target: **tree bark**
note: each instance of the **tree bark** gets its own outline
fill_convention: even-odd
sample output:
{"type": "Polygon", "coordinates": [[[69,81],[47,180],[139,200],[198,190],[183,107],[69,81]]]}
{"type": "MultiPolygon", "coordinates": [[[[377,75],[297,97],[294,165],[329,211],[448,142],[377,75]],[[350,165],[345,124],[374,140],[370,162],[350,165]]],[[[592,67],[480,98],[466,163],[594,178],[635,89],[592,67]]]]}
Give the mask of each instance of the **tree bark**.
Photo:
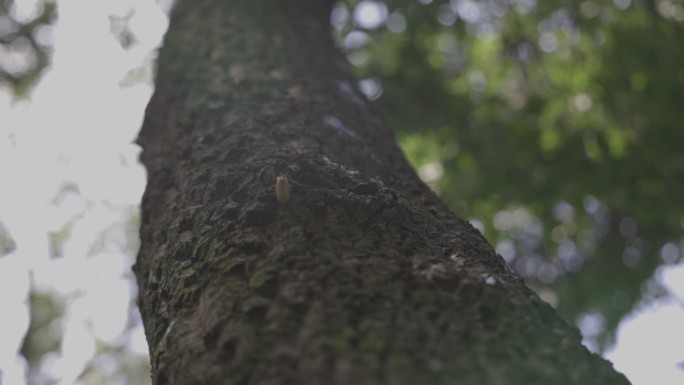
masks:
{"type": "Polygon", "coordinates": [[[149,179],[142,206],[141,247],[134,270],[140,287],[139,301],[150,348],[153,384],[435,384],[628,384],[607,362],[583,348],[579,333],[560,318],[513,274],[476,229],[450,212],[416,176],[393,141],[393,135],[359,91],[343,56],[336,50],[328,32],[330,0],[182,0],[177,3],[159,60],[155,92],[148,106],[139,139],[149,179]],[[288,179],[281,183],[277,198],[276,183],[278,176],[288,179]]]}

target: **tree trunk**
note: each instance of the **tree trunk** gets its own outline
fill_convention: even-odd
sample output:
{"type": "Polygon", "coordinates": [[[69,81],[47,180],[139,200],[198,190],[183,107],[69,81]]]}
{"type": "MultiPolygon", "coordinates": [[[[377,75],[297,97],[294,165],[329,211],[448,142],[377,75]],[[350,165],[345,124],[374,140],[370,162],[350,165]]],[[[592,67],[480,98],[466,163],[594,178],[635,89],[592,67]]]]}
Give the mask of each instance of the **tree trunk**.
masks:
{"type": "Polygon", "coordinates": [[[142,246],[134,268],[140,288],[140,306],[150,348],[153,384],[349,384],[628,384],[626,378],[580,344],[580,335],[517,279],[479,232],[450,212],[416,176],[393,141],[393,135],[359,91],[344,58],[337,52],[329,34],[329,0],[180,0],[175,7],[159,61],[156,91],[148,106],[140,140],[149,183],[143,199],[142,246]]]}

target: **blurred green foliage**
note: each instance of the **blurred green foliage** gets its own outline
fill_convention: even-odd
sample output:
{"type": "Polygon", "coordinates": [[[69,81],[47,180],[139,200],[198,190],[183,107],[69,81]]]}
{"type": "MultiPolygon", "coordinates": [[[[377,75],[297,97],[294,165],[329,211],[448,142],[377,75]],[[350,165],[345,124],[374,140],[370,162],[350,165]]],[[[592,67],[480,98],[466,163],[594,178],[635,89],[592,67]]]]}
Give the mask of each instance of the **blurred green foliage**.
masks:
{"type": "Polygon", "coordinates": [[[609,347],[620,319],[641,302],[664,294],[651,278],[658,266],[681,259],[684,212],[684,130],[680,129],[684,118],[684,3],[670,0],[559,1],[509,0],[391,0],[380,1],[347,1],[336,4],[332,18],[339,41],[362,80],[362,90],[374,100],[397,131],[400,144],[418,172],[460,216],[480,222],[488,239],[519,274],[570,321],[579,322],[585,314],[597,315],[603,330],[590,342],[598,351],[609,347]]]}
{"type": "Polygon", "coordinates": [[[27,96],[32,86],[36,83],[44,69],[49,65],[52,48],[52,26],[56,17],[56,6],[53,0],[26,1],[20,2],[13,0],[0,0],[0,86],[8,86],[18,98],[27,96]]]}
{"type": "Polygon", "coordinates": [[[21,349],[21,353],[27,360],[30,367],[36,367],[42,358],[47,354],[59,350],[62,336],[62,329],[60,323],[64,313],[64,303],[52,293],[32,291],[29,300],[31,307],[31,322],[21,349]]]}

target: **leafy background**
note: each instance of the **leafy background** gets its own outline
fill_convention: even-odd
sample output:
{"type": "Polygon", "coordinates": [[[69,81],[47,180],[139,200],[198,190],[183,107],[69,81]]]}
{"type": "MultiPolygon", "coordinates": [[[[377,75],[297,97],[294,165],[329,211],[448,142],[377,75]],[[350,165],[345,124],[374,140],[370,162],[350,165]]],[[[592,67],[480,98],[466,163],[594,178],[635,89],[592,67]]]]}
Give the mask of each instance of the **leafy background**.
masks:
{"type": "MultiPolygon", "coordinates": [[[[548,302],[582,331],[588,348],[611,356],[621,324],[660,303],[684,309],[684,294],[676,294],[664,276],[682,263],[684,215],[684,132],[681,127],[684,116],[684,3],[671,0],[545,0],[417,0],[347,1],[336,3],[331,18],[337,39],[360,79],[359,86],[396,130],[398,142],[419,174],[460,216],[468,219],[483,232],[504,259],[548,302]]],[[[64,292],[56,289],[34,264],[24,266],[33,278],[26,286],[29,309],[20,350],[28,371],[28,384],[53,383],[66,377],[52,370],[55,351],[65,356],[65,336],[71,331],[90,327],[96,347],[72,375],[77,383],[146,383],[144,356],[132,347],[142,336],[132,288],[122,298],[123,325],[108,338],[99,333],[97,317],[85,315],[77,328],[64,326],[85,296],[77,284],[64,292]]],[[[117,200],[104,194],[94,198],[79,178],[66,178],[45,189],[46,206],[74,212],[46,230],[48,250],[40,258],[50,270],[66,261],[110,261],[119,257],[117,284],[131,279],[129,269],[137,247],[137,203],[142,183],[120,182],[136,185],[131,198],[117,200]],[[77,252],[69,244],[94,211],[106,209],[111,214],[77,252]]],[[[35,101],[50,71],[57,72],[58,48],[53,51],[52,26],[68,22],[67,2],[2,0],[0,4],[0,86],[13,99],[15,108],[35,101]]],[[[161,35],[147,32],[151,10],[131,1],[123,1],[96,15],[82,19],[105,27],[112,50],[128,60],[112,77],[117,87],[150,95],[154,54],[161,35]]],[[[141,101],[131,108],[128,137],[116,139],[128,145],[108,155],[125,162],[124,169],[135,168],[135,152],[130,148],[145,102],[141,101]]],[[[0,209],[0,253],[9,261],[19,253],[23,244],[11,236],[19,224],[0,209]]],[[[662,345],[658,349],[671,351],[680,361],[667,363],[680,373],[673,384],[684,380],[684,349],[662,345]]],[[[7,130],[7,140],[15,144],[23,141],[21,127],[7,130]]],[[[670,330],[669,338],[684,346],[684,336],[670,330]]],[[[657,381],[652,377],[640,379],[627,373],[635,384],[657,381]]],[[[84,61],[86,70],[108,63],[84,61]]],[[[85,82],[76,75],[66,87],[85,82]]],[[[88,10],[83,0],[73,12],[88,10]]],[[[669,316],[681,320],[681,312],[669,316]]]]}
{"type": "Polygon", "coordinates": [[[666,293],[649,279],[662,263],[676,263],[681,256],[684,185],[684,116],[680,105],[684,98],[684,8],[681,3],[665,1],[559,1],[505,0],[396,1],[384,3],[364,2],[338,5],[332,17],[343,45],[387,119],[397,128],[400,144],[419,173],[459,215],[475,221],[507,262],[570,321],[588,314],[597,314],[602,329],[589,344],[599,352],[611,345],[619,321],[642,300],[652,300],[666,293]],[[369,18],[376,12],[387,17],[383,26],[355,21],[353,16],[363,19],[364,11],[369,18]]]}

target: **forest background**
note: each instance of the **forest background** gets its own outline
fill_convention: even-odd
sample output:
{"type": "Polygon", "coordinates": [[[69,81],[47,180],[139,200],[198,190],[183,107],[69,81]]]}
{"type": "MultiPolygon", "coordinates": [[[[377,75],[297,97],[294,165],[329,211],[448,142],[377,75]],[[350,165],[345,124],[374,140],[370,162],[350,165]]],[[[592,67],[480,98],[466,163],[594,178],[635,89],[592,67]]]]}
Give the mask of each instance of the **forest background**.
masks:
{"type": "MultiPolygon", "coordinates": [[[[684,235],[684,150],[684,109],[684,2],[671,0],[557,1],[515,0],[420,0],[350,1],[338,2],[331,15],[339,45],[355,68],[362,90],[396,130],[398,142],[420,176],[458,214],[480,229],[512,268],[545,300],[582,331],[585,345],[607,357],[635,383],[680,384],[684,376],[684,312],[684,235]]],[[[155,55],[167,24],[168,1],[68,1],[0,0],[0,305],[3,315],[0,330],[0,383],[144,384],[149,381],[144,335],[135,302],[136,289],[130,270],[138,245],[139,203],[145,181],[134,140],[152,89],[155,55]]]]}

